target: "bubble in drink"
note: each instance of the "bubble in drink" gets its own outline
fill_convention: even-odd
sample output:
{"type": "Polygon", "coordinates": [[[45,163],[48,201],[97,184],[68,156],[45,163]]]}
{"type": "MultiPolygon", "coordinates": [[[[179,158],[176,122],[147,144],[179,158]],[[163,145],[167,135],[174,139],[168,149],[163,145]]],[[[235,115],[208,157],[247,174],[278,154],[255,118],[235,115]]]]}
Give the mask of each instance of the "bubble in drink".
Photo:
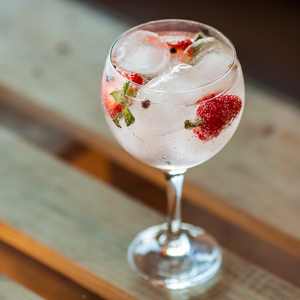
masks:
{"type": "Polygon", "coordinates": [[[139,30],[123,37],[117,44],[112,53],[112,60],[116,65],[118,67],[126,71],[138,73],[148,79],[151,79],[159,74],[163,72],[163,70],[172,65],[170,52],[166,43],[155,33],[143,30],[139,30]]]}

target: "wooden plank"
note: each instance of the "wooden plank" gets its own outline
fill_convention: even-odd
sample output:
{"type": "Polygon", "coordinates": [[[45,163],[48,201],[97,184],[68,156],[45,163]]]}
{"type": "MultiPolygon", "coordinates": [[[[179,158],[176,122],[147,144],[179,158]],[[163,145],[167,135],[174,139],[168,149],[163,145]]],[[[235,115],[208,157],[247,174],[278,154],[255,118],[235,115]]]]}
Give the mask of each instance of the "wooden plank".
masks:
{"type": "Polygon", "coordinates": [[[72,160],[72,165],[84,170],[84,171],[89,173],[96,177],[97,177],[106,182],[111,183],[112,183],[112,173],[110,163],[104,156],[98,154],[97,152],[93,151],[86,151],[85,155],[81,155],[75,156],[77,157],[72,160]]]}
{"type": "MultiPolygon", "coordinates": [[[[59,115],[70,120],[75,120],[79,117],[79,123],[92,130],[99,127],[106,128],[104,119],[102,115],[100,99],[100,86],[103,67],[109,48],[118,35],[129,28],[129,25],[105,13],[96,13],[92,10],[73,1],[46,0],[21,0],[13,1],[5,0],[0,2],[0,31],[1,43],[0,52],[1,86],[11,88],[15,92],[31,98],[40,106],[57,111],[59,115]],[[86,105],[87,99],[93,99],[94,106],[86,105]],[[58,102],[60,109],[56,110],[58,102]]],[[[105,129],[105,136],[111,136],[108,129],[105,129]]]]}
{"type": "MultiPolygon", "coordinates": [[[[10,129],[25,137],[29,140],[33,142],[43,148],[55,154],[59,154],[64,152],[66,148],[70,147],[74,142],[72,138],[69,134],[63,132],[57,128],[46,122],[36,115],[26,114],[22,111],[16,107],[12,107],[9,103],[0,102],[0,124],[2,126],[10,129]]],[[[0,100],[1,102],[1,94],[0,96],[0,100]]]]}
{"type": "MultiPolygon", "coordinates": [[[[119,147],[109,132],[101,112],[99,94],[101,73],[106,55],[112,41],[123,31],[129,27],[128,22],[123,22],[109,14],[101,11],[96,13],[89,9],[76,3],[66,1],[30,0],[13,2],[18,4],[18,9],[14,9],[12,2],[6,0],[0,2],[0,35],[1,39],[0,56],[0,94],[5,100],[18,106],[35,112],[76,136],[114,161],[161,187],[164,187],[164,180],[159,171],[144,165],[134,159],[119,147]]],[[[300,117],[299,109],[283,102],[286,97],[258,87],[250,82],[247,86],[247,97],[245,112],[240,126],[235,136],[221,152],[209,161],[188,171],[186,184],[183,193],[185,199],[204,208],[297,257],[300,258],[300,237],[298,221],[298,215],[300,208],[299,192],[300,187],[295,179],[299,174],[299,161],[300,139],[299,135],[300,117]]]]}
{"type": "MultiPolygon", "coordinates": [[[[31,256],[94,292],[107,299],[162,299],[160,300],[181,298],[202,299],[197,288],[188,291],[170,292],[164,289],[152,286],[135,275],[127,263],[126,250],[133,237],[144,228],[162,222],[164,218],[151,210],[118,192],[75,171],[5,130],[0,130],[0,154],[2,158],[0,162],[0,239],[12,246],[31,256]]],[[[219,300],[223,299],[234,300],[238,299],[259,300],[296,299],[300,297],[300,290],[292,285],[253,265],[224,249],[223,275],[220,283],[205,296],[206,299],[219,300]]]]}
{"type": "Polygon", "coordinates": [[[7,277],[0,274],[0,298],[4,300],[14,300],[18,299],[31,300],[40,300],[44,298],[42,298],[34,294],[28,290],[16,283],[11,280],[7,277]]]}
{"type": "MultiPolygon", "coordinates": [[[[94,300],[103,300],[103,299],[67,278],[56,272],[30,257],[0,241],[0,255],[1,259],[0,268],[0,273],[18,283],[33,292],[48,300],[66,299],[71,300],[85,299],[94,300]]],[[[6,290],[11,292],[14,290],[7,285],[6,290]]],[[[21,300],[24,298],[13,298],[13,300],[21,300]]],[[[0,290],[0,300],[4,299],[1,295],[1,287],[0,290]]]]}

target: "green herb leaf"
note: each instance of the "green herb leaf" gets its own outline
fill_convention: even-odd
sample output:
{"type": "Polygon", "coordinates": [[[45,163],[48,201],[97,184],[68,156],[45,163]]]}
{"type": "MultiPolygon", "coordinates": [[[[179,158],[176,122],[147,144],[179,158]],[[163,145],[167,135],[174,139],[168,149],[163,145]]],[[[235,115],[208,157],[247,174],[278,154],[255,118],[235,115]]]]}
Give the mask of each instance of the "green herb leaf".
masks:
{"type": "Polygon", "coordinates": [[[203,123],[203,119],[199,118],[196,118],[194,122],[188,121],[190,120],[185,120],[184,125],[185,129],[190,129],[198,127],[203,123]]]}
{"type": "Polygon", "coordinates": [[[127,95],[130,97],[136,97],[137,93],[138,93],[138,89],[136,88],[131,88],[127,91],[127,95]]]}
{"type": "Polygon", "coordinates": [[[126,96],[128,92],[129,89],[130,91],[130,81],[127,81],[123,86],[123,92],[124,96],[126,96]]]}
{"type": "Polygon", "coordinates": [[[122,113],[121,113],[117,114],[117,115],[113,120],[113,121],[117,127],[122,128],[120,124],[119,125],[119,121],[122,115],[122,113]]]}
{"type": "Polygon", "coordinates": [[[194,127],[192,123],[188,120],[185,120],[184,125],[185,129],[190,129],[194,127]]]}
{"type": "Polygon", "coordinates": [[[123,93],[120,91],[116,90],[110,93],[110,94],[118,104],[124,105],[126,102],[126,97],[124,97],[123,93]]]}
{"type": "Polygon", "coordinates": [[[123,89],[122,91],[118,90],[116,90],[110,93],[110,94],[118,104],[123,105],[123,111],[117,114],[113,121],[117,127],[122,128],[119,122],[122,117],[124,116],[125,118],[125,122],[127,126],[130,126],[135,120],[134,116],[133,116],[128,108],[133,102],[131,98],[129,97],[133,97],[137,95],[138,89],[134,88],[133,90],[130,86],[130,81],[128,81],[123,85],[123,89]]]}
{"type": "Polygon", "coordinates": [[[128,108],[124,108],[123,112],[125,117],[125,122],[127,126],[129,126],[134,123],[135,119],[134,117],[128,108]]]}
{"type": "Polygon", "coordinates": [[[203,39],[203,36],[199,33],[195,39],[194,42],[199,41],[197,40],[203,39]]]}

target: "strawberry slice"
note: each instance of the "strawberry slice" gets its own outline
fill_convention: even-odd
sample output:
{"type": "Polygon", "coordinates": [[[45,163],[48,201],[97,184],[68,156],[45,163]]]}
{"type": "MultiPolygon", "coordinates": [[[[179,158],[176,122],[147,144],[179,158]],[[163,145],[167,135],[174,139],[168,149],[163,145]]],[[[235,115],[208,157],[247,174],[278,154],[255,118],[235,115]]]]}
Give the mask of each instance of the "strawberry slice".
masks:
{"type": "Polygon", "coordinates": [[[242,107],[242,101],[238,96],[234,95],[222,95],[213,99],[214,95],[212,94],[211,100],[207,100],[207,97],[198,101],[200,104],[197,110],[197,116],[196,121],[192,122],[188,120],[185,121],[185,129],[192,129],[194,133],[198,136],[200,140],[204,141],[208,141],[219,136],[222,131],[231,125],[233,121],[239,113],[242,107]]]}
{"type": "Polygon", "coordinates": [[[111,118],[114,119],[118,114],[119,113],[123,111],[123,105],[117,103],[113,97],[112,98],[111,94],[115,89],[110,82],[105,81],[106,75],[103,76],[101,91],[101,94],[102,102],[111,118]]]}
{"type": "Polygon", "coordinates": [[[132,82],[142,85],[143,83],[143,79],[138,73],[128,72],[121,69],[118,69],[118,73],[119,73],[124,77],[131,81],[132,82]]]}
{"type": "Polygon", "coordinates": [[[174,48],[178,51],[180,50],[183,51],[189,46],[193,43],[192,42],[190,39],[185,39],[183,40],[178,40],[180,41],[176,40],[167,42],[167,45],[168,43],[169,47],[173,47],[174,48]]]}
{"type": "Polygon", "coordinates": [[[192,51],[188,51],[187,53],[183,52],[193,43],[191,39],[183,39],[179,37],[174,37],[174,39],[172,40],[166,41],[168,46],[170,47],[170,51],[173,55],[177,56],[180,60],[188,61],[191,57],[192,55],[192,51]]]}
{"type": "MultiPolygon", "coordinates": [[[[162,40],[166,43],[169,48],[170,51],[173,56],[176,56],[181,60],[182,57],[187,55],[183,52],[193,43],[193,40],[194,34],[182,32],[159,32],[158,34],[160,35],[162,40]]],[[[188,53],[189,58],[185,58],[185,61],[187,61],[191,58],[192,54],[193,53],[188,53]]]]}
{"type": "Polygon", "coordinates": [[[130,86],[130,81],[126,81],[123,85],[122,90],[118,89],[110,83],[118,80],[110,76],[106,76],[105,73],[102,80],[101,93],[102,103],[110,117],[117,127],[122,128],[120,124],[120,120],[124,118],[127,127],[135,122],[135,118],[128,107],[132,104],[133,101],[131,97],[133,92],[130,86]]]}

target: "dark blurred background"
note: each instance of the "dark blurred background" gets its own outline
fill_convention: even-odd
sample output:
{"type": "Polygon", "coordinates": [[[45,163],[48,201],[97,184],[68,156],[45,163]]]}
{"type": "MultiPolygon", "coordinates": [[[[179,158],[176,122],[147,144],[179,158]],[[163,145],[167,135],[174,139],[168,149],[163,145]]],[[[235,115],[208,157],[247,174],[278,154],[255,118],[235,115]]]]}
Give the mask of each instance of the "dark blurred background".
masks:
{"type": "Polygon", "coordinates": [[[208,24],[218,29],[230,38],[235,46],[245,74],[250,76],[297,99],[298,104],[300,104],[300,20],[300,1],[290,0],[268,0],[212,1],[182,0],[181,1],[161,0],[144,1],[138,0],[81,0],[96,8],[104,5],[108,10],[112,9],[116,11],[120,17],[125,19],[134,25],[148,21],[167,18],[175,18],[188,19],[208,24]]]}

